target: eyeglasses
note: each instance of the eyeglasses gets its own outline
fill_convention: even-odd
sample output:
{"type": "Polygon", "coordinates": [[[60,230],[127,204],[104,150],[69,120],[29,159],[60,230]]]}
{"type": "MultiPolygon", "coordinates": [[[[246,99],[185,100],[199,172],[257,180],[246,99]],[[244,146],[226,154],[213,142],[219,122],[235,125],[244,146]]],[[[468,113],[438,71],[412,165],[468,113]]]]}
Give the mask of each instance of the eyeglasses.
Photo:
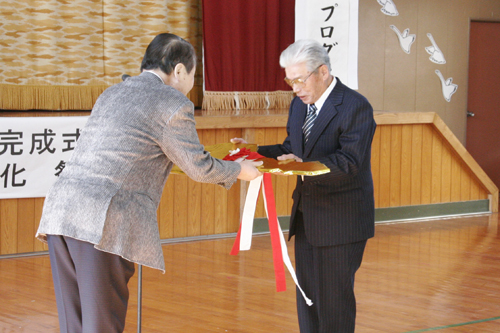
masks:
{"type": "Polygon", "coordinates": [[[291,79],[285,77],[284,79],[287,84],[293,88],[295,84],[296,87],[300,89],[304,87],[308,78],[320,68],[323,64],[319,66],[314,70],[304,79],[299,78],[291,80],[291,79]]]}

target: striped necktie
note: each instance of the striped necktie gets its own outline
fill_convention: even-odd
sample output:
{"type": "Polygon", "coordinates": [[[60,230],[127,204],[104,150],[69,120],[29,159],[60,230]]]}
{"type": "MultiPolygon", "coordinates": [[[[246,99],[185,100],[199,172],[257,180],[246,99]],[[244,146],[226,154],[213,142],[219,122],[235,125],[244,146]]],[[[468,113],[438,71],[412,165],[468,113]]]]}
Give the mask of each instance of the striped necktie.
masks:
{"type": "Polygon", "coordinates": [[[304,142],[307,142],[311,129],[317,116],[316,112],[317,108],[314,104],[310,104],[308,108],[306,119],[302,128],[303,129],[304,137],[304,142]]]}

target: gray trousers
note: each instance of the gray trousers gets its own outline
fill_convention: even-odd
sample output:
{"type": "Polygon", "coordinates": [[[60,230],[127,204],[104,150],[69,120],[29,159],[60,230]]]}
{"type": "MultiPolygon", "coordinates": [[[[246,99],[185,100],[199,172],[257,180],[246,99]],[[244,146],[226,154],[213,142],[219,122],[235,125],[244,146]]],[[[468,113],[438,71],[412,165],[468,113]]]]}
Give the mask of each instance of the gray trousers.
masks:
{"type": "Polygon", "coordinates": [[[128,303],[129,293],[127,283],[136,270],[134,264],[116,255],[101,251],[95,249],[93,244],[68,237],[53,235],[47,235],[48,244],[61,333],[106,333],[123,332],[128,303]]]}

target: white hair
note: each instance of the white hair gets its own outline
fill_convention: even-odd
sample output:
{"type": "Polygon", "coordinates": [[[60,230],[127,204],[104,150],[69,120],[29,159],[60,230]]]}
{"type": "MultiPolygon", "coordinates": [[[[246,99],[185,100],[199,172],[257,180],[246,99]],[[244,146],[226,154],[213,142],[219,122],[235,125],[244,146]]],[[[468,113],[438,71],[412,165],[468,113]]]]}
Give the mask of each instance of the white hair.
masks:
{"type": "Polygon", "coordinates": [[[323,64],[327,65],[329,72],[331,72],[331,68],[330,59],[326,50],[320,43],[315,40],[309,39],[301,39],[288,46],[280,55],[280,66],[283,68],[301,63],[305,63],[308,71],[314,71],[315,69],[323,64]]]}

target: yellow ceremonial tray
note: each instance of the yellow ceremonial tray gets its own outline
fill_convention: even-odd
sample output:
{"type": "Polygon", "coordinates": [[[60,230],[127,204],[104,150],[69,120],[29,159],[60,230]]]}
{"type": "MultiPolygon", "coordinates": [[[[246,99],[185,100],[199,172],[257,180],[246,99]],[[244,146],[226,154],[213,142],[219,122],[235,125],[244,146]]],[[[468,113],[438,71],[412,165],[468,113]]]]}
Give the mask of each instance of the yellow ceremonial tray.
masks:
{"type": "MultiPolygon", "coordinates": [[[[271,158],[264,157],[256,160],[258,161],[262,161],[263,165],[256,167],[262,172],[290,175],[306,175],[311,176],[324,174],[330,172],[330,169],[323,164],[317,161],[309,162],[297,162],[293,159],[281,161],[271,158]]],[[[257,144],[243,144],[223,143],[220,144],[205,146],[205,150],[209,152],[214,158],[222,159],[230,153],[230,151],[235,150],[238,148],[246,148],[253,152],[257,151],[257,144]]],[[[175,164],[171,172],[175,174],[184,174],[184,172],[178,167],[175,164]]]]}

